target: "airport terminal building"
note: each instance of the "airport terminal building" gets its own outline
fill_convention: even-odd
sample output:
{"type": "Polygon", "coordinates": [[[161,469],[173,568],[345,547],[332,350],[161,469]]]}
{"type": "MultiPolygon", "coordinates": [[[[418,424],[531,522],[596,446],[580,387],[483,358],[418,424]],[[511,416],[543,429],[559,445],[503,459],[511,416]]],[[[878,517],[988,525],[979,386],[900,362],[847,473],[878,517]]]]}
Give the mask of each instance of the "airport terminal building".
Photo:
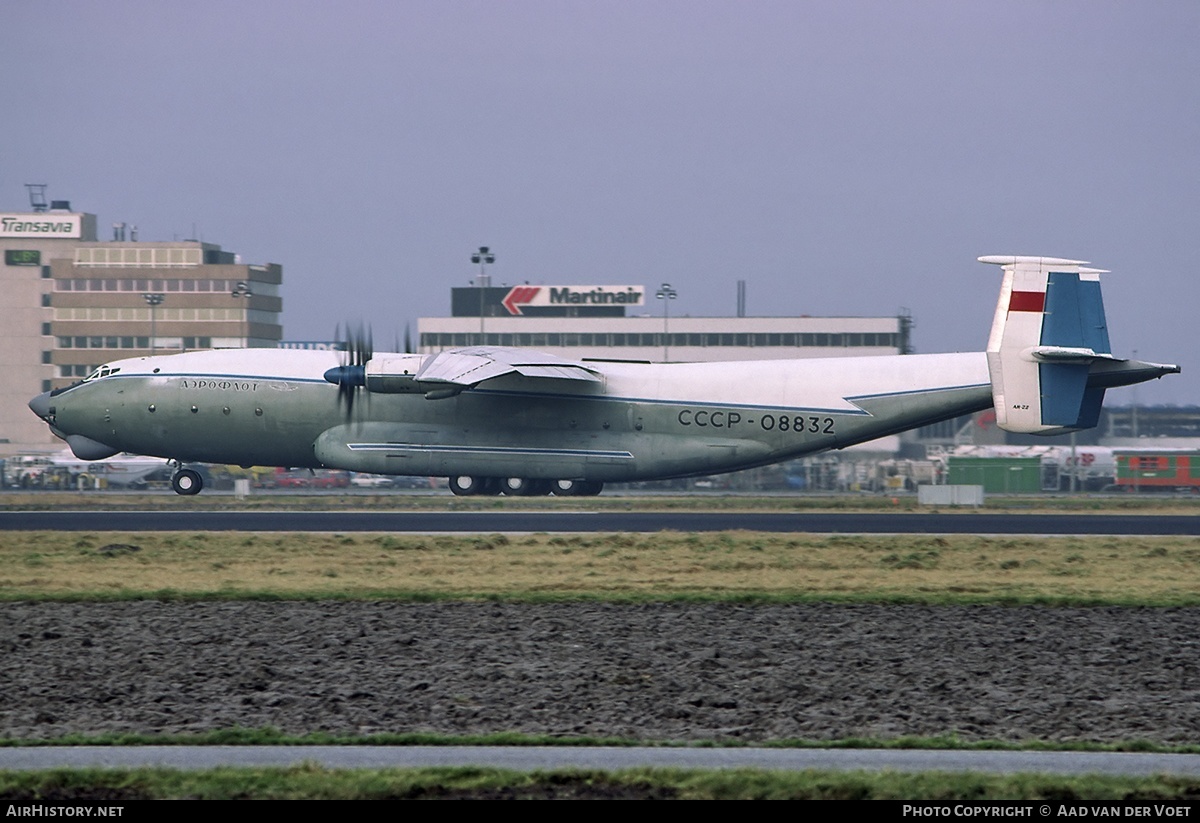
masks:
{"type": "Polygon", "coordinates": [[[891,317],[703,317],[652,315],[642,285],[527,285],[452,288],[451,317],[418,319],[418,352],[433,353],[450,348],[483,344],[533,348],[571,358],[690,362],[904,354],[911,352],[911,318],[904,315],[891,317]]]}
{"type": "Polygon", "coordinates": [[[66,201],[54,201],[41,210],[24,213],[0,213],[0,273],[3,277],[4,300],[0,301],[0,354],[5,380],[0,382],[0,456],[62,446],[26,407],[33,395],[83,379],[102,363],[122,358],[206,348],[276,347],[283,334],[280,321],[282,269],[278,264],[246,265],[216,244],[197,241],[138,242],[135,228],[115,223],[112,241],[99,241],[95,214],[73,212],[66,201]]]}

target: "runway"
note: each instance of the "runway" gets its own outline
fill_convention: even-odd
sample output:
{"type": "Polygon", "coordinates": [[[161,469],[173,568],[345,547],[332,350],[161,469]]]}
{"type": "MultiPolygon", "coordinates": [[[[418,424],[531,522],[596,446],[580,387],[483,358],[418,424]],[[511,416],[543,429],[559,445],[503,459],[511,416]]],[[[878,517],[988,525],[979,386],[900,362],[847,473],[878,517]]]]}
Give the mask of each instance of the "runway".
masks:
{"type": "Polygon", "coordinates": [[[326,768],[363,769],[476,766],[523,771],[577,769],[611,770],[641,768],[808,770],[938,772],[973,772],[997,774],[1033,773],[1067,775],[1096,774],[1131,776],[1171,775],[1200,777],[1200,755],[1143,753],[952,750],[639,747],[506,746],[133,746],[125,747],[50,746],[0,749],[0,770],[157,767],[180,769],[283,767],[314,763],[326,768]]]}
{"type": "Polygon", "coordinates": [[[1175,515],[956,513],[949,514],[889,513],[678,512],[560,511],[459,512],[257,511],[98,511],[0,512],[0,531],[231,531],[242,532],[539,533],[656,532],[660,531],[705,532],[738,530],[792,533],[839,534],[942,534],[1200,536],[1200,516],[1175,515]]]}

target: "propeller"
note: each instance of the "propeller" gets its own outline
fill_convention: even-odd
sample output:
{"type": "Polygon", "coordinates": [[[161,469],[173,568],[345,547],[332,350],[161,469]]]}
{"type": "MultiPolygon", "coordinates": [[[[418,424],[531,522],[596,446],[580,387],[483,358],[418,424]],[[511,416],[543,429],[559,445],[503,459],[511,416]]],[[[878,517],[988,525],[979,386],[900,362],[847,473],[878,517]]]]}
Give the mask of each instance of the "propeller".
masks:
{"type": "MultiPolygon", "coordinates": [[[[373,355],[373,344],[371,330],[360,323],[356,331],[347,324],[347,331],[342,350],[342,364],[324,372],[324,379],[338,387],[338,406],[344,406],[347,418],[351,415],[357,393],[366,386],[365,366],[373,355]]],[[[341,340],[340,325],[335,337],[341,340]]]]}

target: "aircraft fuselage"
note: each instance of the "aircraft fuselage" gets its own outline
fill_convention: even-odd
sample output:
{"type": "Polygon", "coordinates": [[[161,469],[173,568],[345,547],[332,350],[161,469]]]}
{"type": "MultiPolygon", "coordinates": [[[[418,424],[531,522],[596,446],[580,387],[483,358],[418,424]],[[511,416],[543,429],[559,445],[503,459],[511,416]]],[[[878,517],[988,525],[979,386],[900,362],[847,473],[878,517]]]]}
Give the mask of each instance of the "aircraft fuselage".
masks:
{"type": "Polygon", "coordinates": [[[199,462],[339,468],[384,474],[514,476],[532,478],[613,481],[661,478],[731,471],[842,447],[991,406],[986,360],[982,353],[697,364],[594,363],[604,378],[597,383],[546,388],[548,382],[511,375],[442,399],[427,399],[422,392],[367,393],[348,415],[338,402],[337,389],[320,375],[338,363],[336,353],[247,350],[193,353],[113,362],[113,372],[51,397],[54,428],[121,451],[199,462]]]}

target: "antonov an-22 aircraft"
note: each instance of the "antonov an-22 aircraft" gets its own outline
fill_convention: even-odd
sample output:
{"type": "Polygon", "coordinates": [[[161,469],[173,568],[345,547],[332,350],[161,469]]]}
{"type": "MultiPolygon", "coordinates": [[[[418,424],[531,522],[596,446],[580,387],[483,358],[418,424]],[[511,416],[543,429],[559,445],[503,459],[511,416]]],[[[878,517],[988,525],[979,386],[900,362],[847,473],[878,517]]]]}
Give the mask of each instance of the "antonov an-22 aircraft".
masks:
{"type": "Polygon", "coordinates": [[[603,483],[705,475],[755,467],[855,444],[995,406],[999,426],[1018,433],[1055,434],[1096,426],[1105,390],[1179,372],[1179,366],[1120,359],[1111,354],[1098,274],[1081,261],[1042,257],[990,256],[979,261],[1002,266],[1002,287],[986,352],[850,358],[690,363],[638,363],[587,359],[573,361],[533,351],[493,347],[460,348],[427,355],[376,352],[361,338],[346,353],[257,349],[206,351],[120,360],[103,365],[79,384],[38,395],[28,405],[82,459],[100,459],[123,451],[166,458],[176,467],[172,483],[180,495],[200,492],[202,477],[184,462],[328,468],[392,475],[448,476],[454,494],[597,494],[603,483]]]}

